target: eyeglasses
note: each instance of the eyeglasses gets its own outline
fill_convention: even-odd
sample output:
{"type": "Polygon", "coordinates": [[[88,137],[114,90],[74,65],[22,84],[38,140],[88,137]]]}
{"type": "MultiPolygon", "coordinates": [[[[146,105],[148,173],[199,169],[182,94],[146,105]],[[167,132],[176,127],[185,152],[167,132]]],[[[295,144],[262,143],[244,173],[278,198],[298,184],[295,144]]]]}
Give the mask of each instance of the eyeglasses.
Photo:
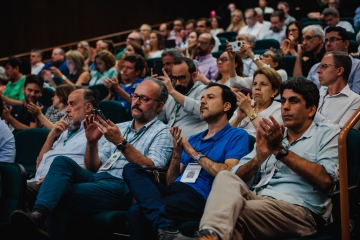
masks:
{"type": "Polygon", "coordinates": [[[133,38],[129,38],[128,36],[127,40],[131,41],[135,41],[137,40],[133,38]]]}
{"type": "Polygon", "coordinates": [[[331,43],[335,43],[336,41],[343,40],[342,38],[332,37],[328,38],[330,39],[325,39],[324,42],[326,44],[330,42],[331,43]]]}
{"type": "Polygon", "coordinates": [[[274,57],[270,54],[264,54],[259,56],[261,57],[259,58],[271,58],[269,57],[273,58],[274,57]]]}
{"type": "Polygon", "coordinates": [[[294,32],[298,31],[298,29],[288,29],[289,32],[294,32]]]}
{"type": "Polygon", "coordinates": [[[319,66],[319,70],[320,69],[324,70],[330,66],[336,66],[333,64],[320,64],[319,66]]]}
{"type": "Polygon", "coordinates": [[[197,44],[204,45],[208,44],[210,42],[197,41],[197,44]]]}
{"type": "Polygon", "coordinates": [[[319,37],[319,35],[309,36],[309,35],[304,37],[301,39],[301,43],[302,42],[306,41],[304,40],[309,41],[315,37],[319,37]]]}
{"type": "Polygon", "coordinates": [[[175,82],[177,81],[182,82],[182,83],[186,81],[187,77],[191,75],[183,76],[185,75],[181,76],[171,76],[171,80],[175,82]]]}
{"type": "Polygon", "coordinates": [[[134,93],[130,94],[131,99],[134,100],[139,99],[140,103],[143,104],[144,104],[150,101],[151,100],[157,101],[159,100],[149,98],[145,96],[136,94],[137,93],[134,93]]]}
{"type": "Polygon", "coordinates": [[[217,59],[218,64],[220,62],[224,62],[228,61],[228,58],[224,57],[220,58],[217,59]]]}

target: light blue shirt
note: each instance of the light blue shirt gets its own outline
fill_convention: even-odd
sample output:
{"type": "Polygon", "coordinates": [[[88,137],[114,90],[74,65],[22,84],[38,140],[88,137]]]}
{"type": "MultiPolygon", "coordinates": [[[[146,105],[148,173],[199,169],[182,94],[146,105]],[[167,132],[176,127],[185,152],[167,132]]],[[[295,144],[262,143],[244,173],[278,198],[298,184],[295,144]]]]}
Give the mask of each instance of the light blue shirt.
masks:
{"type": "MultiPolygon", "coordinates": [[[[323,219],[328,219],[331,212],[331,200],[327,198],[327,192],[323,191],[300,176],[280,161],[277,161],[273,154],[261,165],[261,170],[254,175],[251,180],[247,182],[248,186],[252,186],[259,181],[262,172],[268,167],[276,164],[277,171],[266,186],[255,189],[258,195],[268,196],[294,204],[302,206],[307,208],[318,215],[323,215],[323,219]]],[[[287,135],[287,129],[285,130],[284,137],[282,141],[283,146],[300,157],[309,161],[322,165],[334,182],[338,181],[338,135],[340,131],[339,127],[333,124],[317,123],[313,122],[303,135],[299,138],[291,143],[288,142],[287,135]]],[[[255,145],[252,152],[240,160],[239,164],[234,167],[231,171],[235,173],[239,167],[245,164],[255,157],[256,153],[256,147],[255,145]]]]}
{"type": "MultiPolygon", "coordinates": [[[[164,167],[169,161],[172,155],[173,149],[173,143],[172,136],[169,130],[169,127],[156,118],[142,127],[136,132],[133,128],[134,120],[118,124],[117,125],[126,140],[140,153],[153,161],[154,165],[158,167],[164,167]],[[136,137],[137,132],[139,137],[136,137]]],[[[123,168],[128,162],[122,153],[118,160],[113,164],[109,170],[99,170],[98,173],[102,172],[106,172],[115,177],[122,178],[123,168]]],[[[99,158],[103,164],[107,161],[114,152],[119,152],[114,144],[106,140],[103,145],[99,145],[99,158]]]]}
{"type": "Polygon", "coordinates": [[[112,79],[113,77],[117,77],[117,75],[118,73],[116,68],[114,67],[113,67],[107,70],[102,73],[98,71],[95,70],[90,72],[91,78],[89,84],[89,86],[104,84],[105,77],[106,78],[112,79]]]}
{"type": "MultiPolygon", "coordinates": [[[[355,59],[349,55],[352,61],[352,66],[350,74],[347,83],[352,91],[359,95],[360,91],[360,61],[359,59],[355,59]]],[[[307,77],[307,79],[315,83],[318,86],[319,90],[321,86],[319,80],[317,71],[319,66],[322,63],[317,63],[311,68],[307,77]]]]}
{"type": "Polygon", "coordinates": [[[254,61],[250,58],[248,57],[244,57],[246,58],[242,58],[243,64],[243,74],[248,77],[249,76],[253,76],[254,73],[258,68],[254,61]]]}
{"type": "Polygon", "coordinates": [[[3,162],[14,162],[15,160],[16,152],[14,136],[13,135],[6,123],[0,117],[0,161],[3,162]]]}
{"type": "MultiPolygon", "coordinates": [[[[28,181],[30,182],[34,181],[38,181],[40,177],[45,177],[48,172],[53,161],[55,157],[60,156],[65,156],[70,158],[74,160],[79,166],[84,166],[84,155],[85,153],[87,140],[85,134],[85,130],[82,123],[78,131],[73,135],[69,135],[69,130],[64,131],[59,137],[53,144],[52,149],[44,154],[37,170],[34,178],[28,181]]],[[[105,142],[105,138],[103,137],[98,141],[98,146],[101,146],[105,142]]]]}

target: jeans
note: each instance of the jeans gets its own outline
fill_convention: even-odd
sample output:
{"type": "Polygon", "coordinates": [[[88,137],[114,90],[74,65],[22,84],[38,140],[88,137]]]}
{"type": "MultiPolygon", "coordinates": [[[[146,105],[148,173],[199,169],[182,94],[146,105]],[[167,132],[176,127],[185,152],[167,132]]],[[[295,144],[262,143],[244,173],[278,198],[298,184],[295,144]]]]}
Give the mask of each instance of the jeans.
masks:
{"type": "Polygon", "coordinates": [[[155,229],[172,228],[176,229],[176,225],[182,222],[200,220],[205,206],[206,201],[197,191],[187,184],[180,182],[173,183],[168,186],[157,182],[151,177],[143,167],[135,163],[128,163],[124,168],[123,177],[137,203],[133,204],[127,212],[127,220],[131,239],[149,239],[155,229]]]}
{"type": "Polygon", "coordinates": [[[123,179],[114,177],[107,173],[94,173],[81,167],[74,161],[68,157],[60,156],[55,158],[46,177],[40,189],[35,205],[41,204],[50,210],[51,214],[46,220],[46,227],[51,239],[62,239],[66,228],[66,222],[68,214],[73,215],[78,215],[86,217],[93,215],[100,212],[114,210],[127,210],[131,204],[132,198],[126,185],[123,179]]]}

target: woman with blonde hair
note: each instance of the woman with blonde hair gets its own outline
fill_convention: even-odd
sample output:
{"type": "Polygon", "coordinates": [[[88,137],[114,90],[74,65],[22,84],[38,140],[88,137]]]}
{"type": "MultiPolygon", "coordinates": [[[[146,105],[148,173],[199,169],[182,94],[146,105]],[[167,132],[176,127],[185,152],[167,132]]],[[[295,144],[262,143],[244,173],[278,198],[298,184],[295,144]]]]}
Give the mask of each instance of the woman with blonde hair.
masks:
{"type": "Polygon", "coordinates": [[[106,50],[101,50],[95,57],[95,70],[91,72],[91,79],[89,83],[89,86],[104,84],[105,77],[106,78],[112,79],[112,78],[117,76],[118,73],[116,67],[115,69],[116,60],[114,55],[110,52],[106,50]]]}
{"type": "Polygon", "coordinates": [[[231,22],[226,31],[236,31],[236,32],[240,31],[240,29],[246,25],[244,20],[242,11],[238,9],[235,9],[231,14],[231,22]]]}
{"type": "Polygon", "coordinates": [[[83,56],[85,61],[88,57],[89,53],[89,43],[86,41],[82,41],[78,43],[77,47],[77,51],[79,51],[83,56]]]}

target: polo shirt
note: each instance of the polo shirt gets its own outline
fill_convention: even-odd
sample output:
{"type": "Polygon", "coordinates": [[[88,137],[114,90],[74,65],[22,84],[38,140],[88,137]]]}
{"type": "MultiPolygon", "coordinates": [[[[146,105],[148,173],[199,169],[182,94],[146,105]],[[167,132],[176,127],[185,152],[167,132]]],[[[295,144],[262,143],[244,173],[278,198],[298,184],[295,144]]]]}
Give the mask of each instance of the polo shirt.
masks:
{"type": "MultiPolygon", "coordinates": [[[[128,84],[122,84],[121,87],[124,91],[128,93],[129,95],[135,92],[136,87],[145,79],[141,78],[138,78],[134,83],[128,84]]],[[[114,100],[119,101],[124,106],[127,111],[129,111],[131,104],[130,104],[126,101],[118,94],[116,93],[114,96],[114,100]]]]}
{"type": "MultiPolygon", "coordinates": [[[[200,152],[205,155],[211,160],[218,163],[224,163],[226,159],[230,159],[231,158],[240,160],[243,157],[249,152],[249,138],[247,132],[242,129],[232,127],[229,123],[218,132],[210,138],[204,139],[209,130],[206,130],[190,137],[188,141],[193,148],[198,152],[200,152]]],[[[208,172],[203,169],[201,169],[200,173],[195,183],[183,183],[189,185],[194,188],[197,192],[203,196],[205,200],[208,198],[214,178],[208,172]]],[[[179,182],[186,168],[189,163],[195,163],[194,159],[184,151],[182,153],[180,162],[184,165],[183,171],[179,177],[173,182],[179,182]]]]}
{"type": "Polygon", "coordinates": [[[20,105],[18,106],[14,106],[11,111],[10,113],[12,117],[16,119],[19,122],[25,125],[29,126],[31,122],[35,122],[35,118],[33,116],[30,112],[29,113],[27,109],[24,105],[20,105]]]}
{"type": "Polygon", "coordinates": [[[3,91],[2,94],[7,97],[16,100],[20,100],[24,101],[25,97],[23,92],[23,88],[26,77],[24,74],[19,80],[14,83],[13,84],[10,80],[7,84],[6,87],[3,91]]]}

